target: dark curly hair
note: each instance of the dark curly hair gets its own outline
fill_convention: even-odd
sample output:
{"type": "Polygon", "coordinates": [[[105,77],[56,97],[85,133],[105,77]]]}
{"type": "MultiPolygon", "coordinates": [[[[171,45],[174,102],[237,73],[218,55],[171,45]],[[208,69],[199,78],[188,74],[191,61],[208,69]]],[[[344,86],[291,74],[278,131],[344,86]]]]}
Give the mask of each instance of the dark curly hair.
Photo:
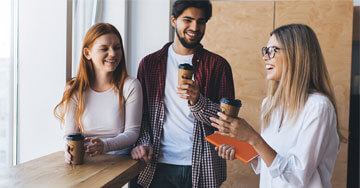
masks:
{"type": "Polygon", "coordinates": [[[199,8],[197,9],[202,9],[204,13],[206,21],[207,21],[211,18],[212,14],[212,6],[209,0],[177,0],[173,5],[172,12],[172,16],[174,16],[174,18],[178,18],[178,16],[182,14],[184,10],[190,7],[199,8]]]}

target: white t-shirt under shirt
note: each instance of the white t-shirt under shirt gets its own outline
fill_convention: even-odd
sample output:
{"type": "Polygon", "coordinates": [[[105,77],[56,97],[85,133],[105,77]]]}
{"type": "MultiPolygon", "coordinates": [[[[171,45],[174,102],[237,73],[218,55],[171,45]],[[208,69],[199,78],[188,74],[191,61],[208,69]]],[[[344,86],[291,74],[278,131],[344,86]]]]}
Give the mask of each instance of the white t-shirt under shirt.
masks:
{"type": "Polygon", "coordinates": [[[166,118],[163,126],[163,130],[161,140],[159,162],[162,163],[178,165],[191,165],[192,153],[193,135],[194,117],[191,112],[188,106],[188,100],[180,98],[179,94],[176,93],[178,84],[178,65],[185,63],[192,65],[192,61],[193,55],[182,55],[176,54],[173,49],[173,45],[170,45],[168,52],[167,67],[166,71],[165,96],[164,100],[165,104],[165,110],[166,118]]]}
{"type": "Polygon", "coordinates": [[[310,94],[303,110],[295,123],[288,122],[279,127],[281,115],[278,111],[272,116],[270,125],[261,132],[263,138],[277,153],[275,158],[270,167],[267,167],[263,160],[258,156],[258,165],[253,167],[256,173],[260,173],[260,187],[276,187],[280,188],[289,187],[293,187],[316,188],[323,187],[327,188],[331,187],[331,178],[338,149],[339,140],[336,128],[337,124],[335,110],[332,104],[328,98],[318,93],[310,94]]]}
{"type": "MultiPolygon", "coordinates": [[[[104,152],[110,152],[118,154],[129,153],[129,149],[125,150],[126,151],[114,152],[114,151],[128,148],[130,146],[136,142],[138,138],[140,130],[142,115],[143,96],[140,82],[136,79],[128,76],[124,82],[123,91],[124,102],[123,113],[120,115],[119,106],[119,96],[117,92],[115,92],[115,88],[113,88],[103,92],[97,92],[89,88],[84,92],[84,112],[82,116],[82,122],[84,129],[83,135],[86,137],[100,137],[104,143],[104,152]]],[[[65,136],[80,132],[76,129],[75,122],[75,114],[77,102],[77,98],[74,97],[65,116],[65,136]]]]}

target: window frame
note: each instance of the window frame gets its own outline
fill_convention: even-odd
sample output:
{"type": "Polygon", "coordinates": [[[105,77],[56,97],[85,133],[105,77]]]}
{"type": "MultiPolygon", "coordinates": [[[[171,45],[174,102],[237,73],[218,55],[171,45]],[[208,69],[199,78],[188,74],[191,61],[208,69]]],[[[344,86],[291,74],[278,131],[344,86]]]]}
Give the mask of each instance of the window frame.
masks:
{"type": "Polygon", "coordinates": [[[18,39],[19,23],[18,19],[19,13],[19,0],[11,0],[11,39],[10,46],[11,44],[10,57],[10,69],[9,67],[10,75],[10,81],[9,96],[10,100],[9,109],[9,133],[8,131],[9,139],[9,149],[8,153],[9,161],[8,159],[9,166],[14,166],[18,164],[18,39]]]}

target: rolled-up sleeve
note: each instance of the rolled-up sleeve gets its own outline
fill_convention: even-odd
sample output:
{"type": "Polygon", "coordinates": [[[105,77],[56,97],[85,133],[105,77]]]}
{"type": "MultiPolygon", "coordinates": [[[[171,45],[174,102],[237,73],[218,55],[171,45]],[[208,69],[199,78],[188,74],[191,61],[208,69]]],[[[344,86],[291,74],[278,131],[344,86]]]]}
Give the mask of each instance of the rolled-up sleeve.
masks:
{"type": "Polygon", "coordinates": [[[261,168],[261,157],[260,156],[256,156],[258,157],[252,160],[257,160],[257,164],[256,165],[252,163],[251,164],[253,171],[254,169],[255,174],[260,174],[261,168]]]}

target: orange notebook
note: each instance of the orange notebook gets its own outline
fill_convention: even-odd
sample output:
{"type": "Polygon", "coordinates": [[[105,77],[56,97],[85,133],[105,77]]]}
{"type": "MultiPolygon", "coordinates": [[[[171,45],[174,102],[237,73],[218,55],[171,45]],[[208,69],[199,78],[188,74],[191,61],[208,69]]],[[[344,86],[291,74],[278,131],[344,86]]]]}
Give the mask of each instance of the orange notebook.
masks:
{"type": "Polygon", "coordinates": [[[217,134],[214,133],[206,137],[205,140],[218,147],[223,144],[230,145],[234,147],[235,149],[235,157],[244,162],[245,163],[247,163],[253,159],[258,156],[258,155],[254,148],[249,144],[245,142],[240,141],[230,137],[217,134]]]}

